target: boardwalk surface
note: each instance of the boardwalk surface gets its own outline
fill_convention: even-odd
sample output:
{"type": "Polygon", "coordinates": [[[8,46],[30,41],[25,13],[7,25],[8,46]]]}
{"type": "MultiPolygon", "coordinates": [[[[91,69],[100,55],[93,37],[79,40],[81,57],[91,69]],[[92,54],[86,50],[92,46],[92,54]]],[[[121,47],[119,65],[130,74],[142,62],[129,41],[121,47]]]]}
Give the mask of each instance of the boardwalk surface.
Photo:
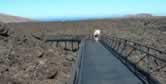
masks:
{"type": "Polygon", "coordinates": [[[113,54],[107,50],[103,45],[98,42],[93,41],[91,40],[87,40],[85,43],[85,49],[83,57],[82,66],[80,70],[80,75],[79,79],[78,84],[142,84],[140,80],[121,63],[117,58],[113,56],[113,54]]]}

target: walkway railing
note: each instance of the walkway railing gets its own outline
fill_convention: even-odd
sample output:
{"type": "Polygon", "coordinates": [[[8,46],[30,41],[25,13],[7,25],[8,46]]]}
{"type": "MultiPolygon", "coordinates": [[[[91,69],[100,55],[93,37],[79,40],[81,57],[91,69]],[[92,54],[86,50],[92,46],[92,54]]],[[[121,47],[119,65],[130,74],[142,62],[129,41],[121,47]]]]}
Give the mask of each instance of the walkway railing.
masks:
{"type": "Polygon", "coordinates": [[[77,51],[78,50],[82,39],[87,38],[88,38],[88,35],[49,35],[48,37],[47,35],[46,42],[50,43],[50,45],[54,45],[54,43],[56,47],[62,46],[60,47],[62,47],[66,50],[77,51]]]}
{"type": "MultiPolygon", "coordinates": [[[[108,49],[113,52],[115,56],[134,74],[145,84],[160,84],[159,82],[155,80],[156,78],[160,77],[160,81],[164,80],[165,82],[165,78],[162,79],[162,77],[166,76],[166,74],[161,74],[165,72],[164,69],[166,69],[166,52],[161,51],[157,49],[146,46],[135,42],[120,38],[111,37],[107,36],[102,36],[101,39],[101,43],[108,49]]],[[[63,36],[53,36],[48,38],[47,41],[50,42],[56,42],[57,47],[60,41],[61,42],[70,42],[72,46],[73,44],[73,42],[78,42],[78,46],[80,46],[80,50],[78,54],[78,57],[77,62],[73,69],[73,76],[70,83],[68,84],[77,84],[80,70],[78,69],[80,68],[82,63],[81,62],[83,56],[82,55],[86,53],[80,51],[84,51],[85,47],[85,43],[83,41],[80,45],[81,40],[91,38],[93,37],[89,35],[85,36],[85,35],[76,36],[68,35],[63,36]]],[[[67,46],[67,43],[65,43],[65,46],[67,46]]],[[[73,47],[72,48],[73,50],[73,47]]]]}
{"type": "Polygon", "coordinates": [[[162,73],[166,67],[166,52],[161,51],[157,49],[146,46],[135,42],[120,38],[111,37],[107,36],[102,36],[101,41],[105,46],[105,47],[114,52],[117,52],[115,53],[117,57],[117,58],[121,60],[138,78],[142,80],[144,84],[158,84],[159,82],[155,80],[156,78],[160,77],[161,80],[158,81],[160,81],[164,80],[165,81],[166,79],[161,79],[162,76],[166,76],[166,74],[162,74],[162,73]],[[154,77],[155,75],[155,79],[154,77]]]}
{"type": "Polygon", "coordinates": [[[85,43],[84,39],[87,39],[91,37],[88,35],[49,35],[51,36],[47,36],[46,41],[46,42],[55,43],[56,43],[56,47],[57,47],[61,44],[59,43],[64,43],[66,49],[67,47],[67,43],[70,43],[71,45],[72,51],[74,48],[74,43],[77,43],[77,50],[79,49],[78,53],[77,54],[77,58],[76,63],[72,65],[72,69],[71,72],[72,70],[71,76],[68,83],[66,84],[77,84],[79,80],[81,69],[80,71],[80,66],[81,68],[83,64],[82,62],[84,53],[85,54],[84,50],[85,52],[85,43]]]}

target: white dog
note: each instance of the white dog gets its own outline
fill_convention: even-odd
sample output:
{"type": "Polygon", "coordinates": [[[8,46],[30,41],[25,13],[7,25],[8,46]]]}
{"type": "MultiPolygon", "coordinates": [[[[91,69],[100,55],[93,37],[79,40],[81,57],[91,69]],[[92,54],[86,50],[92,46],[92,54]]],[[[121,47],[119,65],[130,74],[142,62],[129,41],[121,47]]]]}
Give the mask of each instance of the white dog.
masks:
{"type": "Polygon", "coordinates": [[[101,31],[102,30],[96,29],[94,32],[93,36],[96,41],[98,41],[100,37],[101,31]]]}

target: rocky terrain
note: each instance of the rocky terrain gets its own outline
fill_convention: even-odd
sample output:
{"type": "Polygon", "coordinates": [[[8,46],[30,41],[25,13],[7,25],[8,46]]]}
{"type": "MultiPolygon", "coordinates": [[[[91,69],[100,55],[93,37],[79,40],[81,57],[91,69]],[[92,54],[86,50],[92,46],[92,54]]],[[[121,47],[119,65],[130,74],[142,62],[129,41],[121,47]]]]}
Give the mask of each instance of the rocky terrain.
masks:
{"type": "Polygon", "coordinates": [[[137,17],[133,18],[115,18],[111,19],[95,20],[76,21],[62,22],[33,22],[17,24],[18,23],[11,23],[7,25],[11,26],[14,29],[21,31],[33,32],[34,33],[42,31],[47,32],[47,34],[71,34],[75,35],[82,34],[92,34],[95,29],[101,29],[104,34],[109,34],[109,35],[127,39],[139,42],[139,43],[159,49],[163,51],[166,51],[166,36],[165,38],[166,32],[166,17],[148,17],[146,18],[142,17],[140,18],[137,17]]]}
{"type": "Polygon", "coordinates": [[[0,28],[0,76],[0,84],[64,84],[68,81],[70,77],[71,67],[75,60],[75,58],[76,54],[70,51],[66,51],[62,48],[60,47],[58,48],[54,46],[44,42],[43,40],[39,40],[30,35],[22,33],[17,33],[13,30],[12,30],[6,25],[1,23],[0,28]]]}
{"type": "MultiPolygon", "coordinates": [[[[3,84],[50,84],[54,83],[59,84],[63,84],[69,79],[70,75],[70,71],[72,63],[74,63],[76,54],[75,52],[67,51],[60,47],[58,48],[53,45],[51,45],[42,40],[46,36],[51,34],[58,35],[73,35],[92,34],[95,29],[101,29],[102,33],[121,38],[123,38],[134,41],[160,50],[162,51],[166,51],[166,17],[149,17],[140,17],[118,18],[111,19],[95,20],[75,21],[63,22],[30,22],[12,23],[8,23],[0,26],[0,47],[1,51],[0,52],[0,82],[3,84]],[[35,38],[39,36],[40,40],[35,38]]],[[[165,74],[164,72],[160,74],[165,74]]]]}

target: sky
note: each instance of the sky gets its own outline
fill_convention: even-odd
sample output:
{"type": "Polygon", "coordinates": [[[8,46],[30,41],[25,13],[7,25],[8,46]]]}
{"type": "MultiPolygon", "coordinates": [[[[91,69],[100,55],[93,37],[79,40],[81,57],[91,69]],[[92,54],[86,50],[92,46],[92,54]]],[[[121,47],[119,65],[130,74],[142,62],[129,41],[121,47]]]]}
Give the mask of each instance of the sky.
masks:
{"type": "Polygon", "coordinates": [[[159,15],[163,16],[166,15],[166,0],[0,0],[0,13],[8,14],[13,15],[25,17],[34,19],[47,18],[73,18],[77,17],[80,18],[84,18],[95,17],[93,18],[108,17],[121,16],[130,14],[145,13],[149,13],[155,15],[159,15]]]}

